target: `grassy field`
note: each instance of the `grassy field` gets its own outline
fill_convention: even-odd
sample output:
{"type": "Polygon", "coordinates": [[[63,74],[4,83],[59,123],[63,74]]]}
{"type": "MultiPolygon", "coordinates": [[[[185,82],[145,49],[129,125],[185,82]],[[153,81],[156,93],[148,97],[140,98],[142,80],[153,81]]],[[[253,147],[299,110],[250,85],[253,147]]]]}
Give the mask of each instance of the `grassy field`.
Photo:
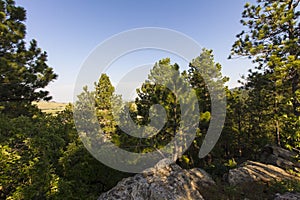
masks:
{"type": "Polygon", "coordinates": [[[64,110],[64,109],[67,104],[67,103],[50,102],[42,101],[40,102],[34,102],[38,107],[38,108],[42,110],[42,112],[54,114],[60,111],[64,110]]]}

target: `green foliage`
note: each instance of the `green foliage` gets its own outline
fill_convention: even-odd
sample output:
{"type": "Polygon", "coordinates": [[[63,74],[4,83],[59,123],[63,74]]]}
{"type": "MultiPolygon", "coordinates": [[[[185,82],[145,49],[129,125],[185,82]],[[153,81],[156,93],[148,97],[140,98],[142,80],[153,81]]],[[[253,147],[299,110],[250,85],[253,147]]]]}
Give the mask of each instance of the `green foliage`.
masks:
{"type": "MultiPolygon", "coordinates": [[[[196,92],[200,113],[199,122],[195,140],[181,158],[176,162],[185,168],[198,167],[204,168],[217,179],[217,186],[200,192],[207,199],[246,199],[270,198],[276,192],[300,192],[299,182],[289,181],[277,182],[270,185],[248,184],[231,187],[223,182],[220,177],[246,159],[257,159],[256,155],[265,144],[274,143],[296,150],[300,148],[300,118],[299,101],[300,97],[299,22],[298,0],[277,1],[265,0],[258,0],[256,5],[246,4],[241,23],[246,27],[238,37],[232,48],[232,56],[246,56],[258,64],[241,82],[244,86],[230,90],[225,87],[227,98],[227,116],[221,137],[212,152],[206,158],[199,160],[198,153],[211,121],[211,94],[209,94],[208,85],[216,90],[223,90],[228,78],[221,75],[221,64],[215,62],[211,50],[203,49],[201,54],[190,62],[188,70],[181,73],[178,64],[172,64],[169,58],[158,61],[151,70],[148,78],[137,91],[138,96],[134,102],[123,103],[120,96],[114,95],[115,90],[106,74],[102,74],[92,92],[86,86],[74,106],[81,112],[76,116],[81,118],[83,127],[94,130],[89,124],[99,124],[108,139],[121,148],[132,152],[143,153],[158,150],[171,141],[176,135],[188,132],[188,127],[179,133],[179,129],[182,115],[180,101],[187,103],[191,101],[191,96],[177,97],[183,89],[179,87],[185,79],[196,92]],[[151,113],[151,107],[159,103],[166,112],[166,124],[159,130],[147,127],[144,132],[156,134],[149,138],[140,138],[131,136],[120,127],[119,121],[132,133],[137,132],[135,128],[154,123],[161,113],[151,113]],[[96,117],[90,116],[90,109],[95,109],[96,117]],[[130,125],[130,120],[134,122],[134,126],[130,125]],[[158,84],[165,81],[166,85],[158,84]],[[114,114],[120,113],[121,118],[114,114]]],[[[73,105],[69,105],[55,116],[43,114],[33,105],[31,101],[49,100],[48,92],[43,90],[57,76],[47,64],[47,54],[40,49],[34,40],[25,45],[25,24],[26,14],[24,9],[16,6],[13,0],[0,0],[0,142],[0,199],[96,199],[101,193],[110,189],[121,179],[132,174],[119,172],[104,165],[91,156],[80,140],[73,120],[73,105]]],[[[194,111],[196,107],[190,106],[189,111],[194,111]]],[[[192,120],[196,116],[188,116],[192,120]]]]}
{"type": "MultiPolygon", "coordinates": [[[[196,92],[198,100],[199,110],[200,114],[198,130],[195,140],[185,154],[189,157],[190,161],[189,167],[202,166],[212,165],[211,154],[204,160],[200,160],[198,157],[198,153],[202,144],[204,136],[207,132],[210,123],[211,115],[211,97],[208,88],[209,85],[215,91],[224,90],[224,84],[229,80],[228,77],[222,76],[221,70],[222,68],[220,64],[215,62],[212,50],[204,49],[199,56],[190,62],[188,70],[183,72],[182,75],[187,77],[186,78],[189,82],[191,86],[196,92]]],[[[222,153],[215,156],[218,157],[222,156],[222,153]]]]}
{"type": "Polygon", "coordinates": [[[288,147],[299,148],[299,132],[300,100],[299,96],[300,86],[300,64],[299,59],[300,51],[299,36],[300,38],[299,23],[299,19],[300,13],[298,8],[299,4],[299,0],[278,1],[264,0],[259,0],[256,5],[246,4],[242,17],[241,23],[245,26],[245,30],[238,34],[237,39],[232,48],[232,55],[242,56],[246,56],[253,60],[254,63],[258,63],[255,71],[251,71],[245,82],[245,89],[249,91],[249,97],[247,105],[251,114],[248,125],[253,126],[248,131],[260,135],[265,132],[264,138],[268,138],[280,145],[288,147]]]}
{"type": "Polygon", "coordinates": [[[300,181],[294,180],[285,180],[277,182],[276,182],[271,185],[271,189],[269,190],[280,193],[291,192],[298,192],[299,194],[300,190],[300,181]]]}
{"type": "Polygon", "coordinates": [[[225,167],[226,166],[230,168],[234,168],[237,167],[237,164],[234,158],[230,159],[229,159],[227,163],[225,163],[225,167]]]}
{"type": "Polygon", "coordinates": [[[273,199],[275,195],[276,192],[272,191],[270,191],[270,189],[267,185],[256,183],[249,183],[241,184],[237,186],[231,186],[226,182],[225,182],[219,178],[217,178],[216,183],[216,185],[208,188],[200,188],[200,192],[206,200],[207,199],[215,199],[226,200],[230,199],[230,200],[251,199],[273,199]]]}
{"type": "Polygon", "coordinates": [[[26,18],[26,13],[24,9],[15,5],[14,0],[0,0],[0,34],[1,36],[0,45],[0,106],[2,107],[1,112],[14,116],[27,115],[32,112],[32,101],[47,100],[52,99],[48,95],[48,91],[43,90],[52,80],[56,79],[57,75],[53,71],[47,64],[47,54],[38,47],[35,40],[31,41],[28,48],[26,47],[26,43],[24,39],[26,34],[26,27],[24,22],[26,18]]]}
{"type": "Polygon", "coordinates": [[[51,127],[47,119],[37,115],[35,118],[21,117],[11,119],[1,114],[1,120],[5,120],[6,124],[1,124],[0,130],[1,136],[1,158],[1,178],[0,178],[2,187],[1,194],[1,198],[25,199],[44,198],[47,193],[52,193],[49,190],[55,171],[52,165],[57,165],[57,160],[63,147],[64,142],[60,135],[56,131],[55,127],[51,127]],[[12,171],[15,174],[11,174],[12,171]]]}
{"type": "MultiPolygon", "coordinates": [[[[144,132],[157,133],[157,134],[150,138],[145,139],[143,138],[132,137],[122,131],[123,130],[118,129],[118,133],[120,141],[120,147],[135,152],[150,152],[165,146],[174,136],[178,128],[180,118],[178,101],[173,93],[176,89],[173,88],[179,74],[179,68],[178,64],[170,65],[170,59],[163,59],[156,63],[150,73],[147,80],[143,84],[141,88],[137,89],[138,97],[134,103],[133,102],[129,103],[130,109],[123,109],[121,115],[126,117],[122,119],[122,124],[128,122],[130,117],[137,126],[129,126],[129,131],[135,131],[136,127],[144,126],[150,124],[150,118],[149,113],[150,107],[156,104],[160,104],[165,109],[167,117],[167,121],[164,127],[160,130],[155,130],[155,123],[153,128],[147,127],[144,132]],[[167,77],[162,77],[161,74],[168,74],[168,80],[164,80],[170,88],[157,83],[167,77]],[[127,115],[126,112],[130,112],[130,115],[127,115]],[[172,92],[171,89],[174,89],[172,92]]],[[[159,117],[154,115],[152,119],[159,117]]]]}
{"type": "Polygon", "coordinates": [[[81,142],[75,128],[72,110],[72,105],[68,105],[65,110],[54,116],[42,114],[31,117],[24,117],[13,118],[0,114],[0,121],[0,195],[0,199],[95,199],[104,191],[108,190],[124,177],[130,175],[109,168],[102,164],[90,155],[81,142]]]}
{"type": "Polygon", "coordinates": [[[57,192],[53,198],[56,199],[94,199],[98,198],[101,193],[115,186],[117,182],[128,175],[128,174],[117,171],[110,168],[104,165],[94,158],[89,153],[78,138],[76,140],[68,144],[63,154],[59,159],[59,166],[61,170],[59,174],[59,178],[57,186],[57,192]]]}

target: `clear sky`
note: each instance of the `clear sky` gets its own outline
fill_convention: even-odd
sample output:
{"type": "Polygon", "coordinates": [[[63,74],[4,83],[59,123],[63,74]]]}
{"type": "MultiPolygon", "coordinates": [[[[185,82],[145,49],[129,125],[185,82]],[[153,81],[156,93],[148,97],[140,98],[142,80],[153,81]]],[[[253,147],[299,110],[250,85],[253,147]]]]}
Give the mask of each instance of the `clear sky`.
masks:
{"type": "MultiPolygon", "coordinates": [[[[250,61],[246,59],[231,60],[227,60],[232,45],[235,40],[235,35],[242,31],[242,27],[239,23],[244,4],[248,1],[242,0],[189,0],[185,1],[181,0],[92,0],[86,1],[80,0],[16,0],[17,5],[24,7],[27,11],[27,40],[36,39],[40,47],[48,53],[48,63],[59,76],[57,80],[51,83],[47,88],[53,97],[53,101],[64,102],[72,102],[73,96],[74,84],[82,64],[92,50],[99,44],[113,35],[133,28],[152,27],[159,27],[172,29],[183,33],[196,40],[201,46],[214,50],[215,60],[223,65],[222,71],[223,75],[230,76],[230,81],[228,85],[231,87],[238,86],[237,81],[242,74],[246,74],[249,68],[253,67],[250,61]]],[[[109,74],[113,82],[118,81],[111,76],[115,74],[109,74]]],[[[161,58],[155,56],[153,61],[161,58]]],[[[161,59],[166,55],[162,55],[161,59]]]]}

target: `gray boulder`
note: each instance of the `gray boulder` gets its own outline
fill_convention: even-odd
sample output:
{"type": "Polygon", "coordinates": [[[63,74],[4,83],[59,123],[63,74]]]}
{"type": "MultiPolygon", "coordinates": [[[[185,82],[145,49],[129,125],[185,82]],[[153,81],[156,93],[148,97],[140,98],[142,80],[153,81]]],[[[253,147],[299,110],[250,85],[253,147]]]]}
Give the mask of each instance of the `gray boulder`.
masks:
{"type": "Polygon", "coordinates": [[[194,199],[201,200],[203,199],[202,195],[199,192],[199,188],[204,187],[208,187],[216,184],[213,180],[204,170],[198,169],[185,170],[173,163],[168,160],[162,160],[153,168],[146,170],[141,174],[136,175],[122,180],[113,188],[109,191],[105,193],[101,194],[98,200],[118,200],[122,199],[131,200],[166,200],[164,199],[173,200],[190,200],[194,199]]]}
{"type": "Polygon", "coordinates": [[[267,145],[262,149],[262,150],[260,158],[260,162],[277,166],[284,169],[292,169],[296,171],[300,171],[300,163],[298,162],[296,162],[295,158],[298,154],[299,152],[290,151],[277,146],[267,145]]]}
{"type": "Polygon", "coordinates": [[[288,193],[280,194],[276,194],[276,196],[274,200],[299,200],[300,198],[300,193],[294,193],[286,192],[288,193]]]}
{"type": "Polygon", "coordinates": [[[286,180],[299,180],[300,182],[300,178],[296,176],[290,174],[285,171],[285,170],[273,165],[265,164],[257,162],[252,161],[248,161],[244,163],[239,167],[234,169],[230,170],[228,174],[228,181],[230,185],[237,185],[243,183],[252,182],[256,182],[256,181],[268,183],[268,182],[286,180]]]}

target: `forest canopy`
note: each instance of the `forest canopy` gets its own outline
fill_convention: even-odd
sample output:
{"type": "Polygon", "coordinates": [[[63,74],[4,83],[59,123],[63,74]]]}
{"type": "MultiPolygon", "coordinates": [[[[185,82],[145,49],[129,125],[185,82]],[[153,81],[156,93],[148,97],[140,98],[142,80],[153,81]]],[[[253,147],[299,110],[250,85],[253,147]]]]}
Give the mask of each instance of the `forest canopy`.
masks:
{"type": "Polygon", "coordinates": [[[181,118],[180,107],[175,94],[167,88],[154,83],[160,78],[159,74],[165,69],[172,69],[175,75],[181,76],[195,92],[199,107],[190,109],[199,109],[196,136],[191,145],[176,162],[183,168],[203,168],[220,180],[229,169],[246,160],[257,160],[257,154],[267,144],[276,145],[300,153],[300,41],[299,0],[276,1],[272,0],[259,0],[254,4],[247,3],[243,9],[241,23],[244,29],[237,35],[229,59],[244,57],[251,59],[254,67],[240,81],[242,87],[230,88],[224,86],[229,79],[221,73],[222,65],[216,62],[212,50],[205,49],[186,66],[180,66],[169,58],[163,58],[154,63],[147,80],[137,89],[137,98],[132,101],[123,102],[121,96],[115,93],[115,89],[108,75],[103,73],[90,91],[86,86],[78,97],[79,101],[74,104],[69,104],[64,110],[53,115],[41,112],[32,102],[41,100],[48,101],[52,99],[45,87],[57,78],[57,74],[47,65],[47,53],[38,47],[37,41],[26,42],[26,11],[12,0],[0,0],[0,199],[95,199],[102,193],[112,188],[123,178],[132,175],[109,168],[94,158],[87,150],[81,141],[74,123],[73,112],[74,106],[84,110],[88,99],[95,109],[97,120],[106,137],[119,147],[127,151],[138,153],[152,152],[165,146],[177,133],[181,118]],[[218,88],[221,84],[226,93],[227,102],[225,123],[219,140],[207,157],[200,159],[198,154],[209,127],[211,119],[211,99],[205,77],[199,72],[199,68],[215,69],[216,73],[211,74],[211,85],[218,88]],[[112,115],[115,108],[121,113],[129,112],[125,117],[130,118],[136,124],[141,126],[150,123],[149,110],[153,104],[160,104],[166,111],[167,121],[165,125],[154,137],[141,139],[127,134],[118,124],[119,120],[112,115]]]}

